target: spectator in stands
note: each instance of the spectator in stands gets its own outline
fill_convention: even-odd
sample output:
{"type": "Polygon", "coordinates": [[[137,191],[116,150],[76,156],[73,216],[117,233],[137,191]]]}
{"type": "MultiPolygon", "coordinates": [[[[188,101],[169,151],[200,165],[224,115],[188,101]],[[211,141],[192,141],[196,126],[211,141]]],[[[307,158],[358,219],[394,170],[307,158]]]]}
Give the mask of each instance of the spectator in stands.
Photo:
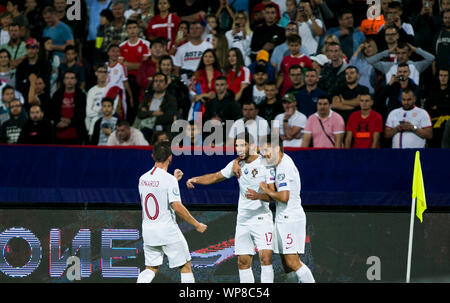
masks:
{"type": "MultiPolygon", "coordinates": [[[[275,67],[277,74],[280,70],[281,62],[285,56],[290,55],[290,52],[288,44],[288,37],[292,35],[298,35],[299,31],[298,25],[297,22],[291,22],[286,26],[285,30],[285,34],[286,38],[285,43],[283,43],[277,46],[274,50],[270,58],[270,59],[271,64],[275,67]]],[[[304,46],[301,46],[300,52],[304,54],[305,50],[304,46]]]]}
{"type": "Polygon", "coordinates": [[[424,148],[426,144],[426,140],[432,138],[433,134],[431,119],[425,110],[415,106],[416,98],[414,92],[410,89],[405,89],[402,93],[402,107],[391,111],[387,119],[384,132],[385,138],[390,139],[392,138],[392,148],[424,148]]]}
{"type": "MultiPolygon", "coordinates": [[[[397,49],[399,38],[399,31],[395,25],[389,25],[391,26],[386,26],[384,29],[384,39],[386,48],[383,50],[388,50],[389,52],[389,57],[390,55],[389,61],[395,62],[396,58],[396,54],[395,50],[397,49]]],[[[377,47],[377,52],[380,52],[383,51],[378,48],[377,47]]]]}
{"type": "Polygon", "coordinates": [[[249,66],[248,67],[251,73],[254,74],[256,66],[261,65],[259,66],[263,66],[266,70],[268,77],[267,81],[276,81],[275,74],[275,69],[273,65],[269,63],[269,54],[266,50],[262,50],[260,51],[259,51],[256,57],[256,61],[254,62],[249,66]]]}
{"type": "Polygon", "coordinates": [[[26,40],[28,37],[28,32],[29,22],[27,18],[22,13],[24,9],[23,5],[23,1],[19,0],[20,1],[16,0],[12,1],[13,0],[8,0],[6,8],[8,12],[12,15],[13,19],[13,23],[18,24],[20,28],[19,33],[20,31],[20,38],[26,40]]]}
{"type": "Polygon", "coordinates": [[[130,126],[129,122],[125,120],[119,120],[116,125],[116,129],[109,137],[107,143],[108,146],[142,146],[149,145],[149,143],[144,137],[141,131],[135,128],[130,126]]]}
{"type": "Polygon", "coordinates": [[[336,35],[339,39],[341,45],[342,51],[349,59],[359,46],[365,39],[364,34],[360,30],[353,28],[354,22],[353,15],[351,10],[347,9],[342,9],[338,14],[339,27],[332,28],[327,31],[327,34],[332,34],[336,35]]]}
{"type": "Polygon", "coordinates": [[[24,112],[22,103],[17,99],[13,99],[10,103],[9,107],[10,111],[9,115],[9,119],[2,123],[0,129],[0,143],[5,143],[12,144],[17,143],[20,133],[26,122],[27,118],[24,112]]]}
{"type": "Polygon", "coordinates": [[[20,91],[24,95],[27,100],[29,91],[30,81],[29,76],[33,74],[42,78],[45,82],[46,92],[50,93],[51,66],[50,62],[46,60],[39,57],[39,42],[33,38],[29,38],[26,42],[26,50],[27,54],[26,58],[21,62],[17,68],[16,73],[16,89],[20,91]]]}
{"type": "Polygon", "coordinates": [[[175,14],[170,12],[171,6],[169,0],[159,0],[157,3],[159,14],[153,17],[148,24],[148,27],[146,33],[148,40],[152,41],[156,38],[159,37],[163,38],[167,40],[168,44],[167,46],[169,51],[174,45],[175,41],[177,38],[178,28],[182,20],[175,14]]]}
{"type": "Polygon", "coordinates": [[[438,81],[434,82],[434,85],[425,90],[426,93],[425,98],[424,109],[429,113],[433,123],[433,138],[428,143],[428,147],[440,147],[443,134],[446,124],[449,124],[448,119],[450,116],[450,99],[449,76],[449,70],[444,68],[440,68],[437,73],[438,77],[438,81]]]}
{"type": "Polygon", "coordinates": [[[326,95],[324,91],[319,88],[317,84],[319,80],[318,73],[315,69],[307,69],[305,72],[305,86],[295,95],[297,102],[297,109],[307,117],[313,114],[317,111],[317,102],[319,97],[326,95]]]}
{"type": "Polygon", "coordinates": [[[107,145],[108,140],[113,131],[115,130],[118,119],[113,116],[114,110],[114,100],[108,97],[101,99],[101,110],[102,116],[97,116],[95,121],[93,121],[91,130],[90,131],[91,134],[90,139],[90,144],[95,145],[107,145]]]}
{"type": "Polygon", "coordinates": [[[10,65],[12,69],[16,69],[19,64],[25,59],[26,55],[26,50],[25,43],[20,39],[19,25],[13,22],[8,28],[10,38],[8,44],[0,45],[0,49],[4,49],[8,51],[10,55],[10,65]]]}
{"type": "Polygon", "coordinates": [[[240,101],[243,90],[251,83],[251,78],[252,76],[250,71],[244,64],[244,60],[241,53],[239,49],[235,48],[231,48],[228,53],[228,60],[227,64],[224,69],[225,74],[227,78],[228,84],[228,88],[234,92],[236,101],[240,101]]]}
{"type": "Polygon", "coordinates": [[[284,111],[281,99],[278,96],[278,90],[276,86],[276,83],[272,82],[268,82],[264,85],[264,89],[266,97],[263,100],[258,106],[258,115],[267,120],[270,124],[272,120],[274,120],[276,116],[284,111]]]}
{"type": "Polygon", "coordinates": [[[100,24],[98,28],[96,36],[96,40],[94,52],[94,64],[98,64],[103,63],[107,61],[107,47],[104,41],[106,28],[110,26],[111,23],[114,19],[114,17],[111,10],[105,9],[100,12],[100,24]]]}
{"type": "Polygon", "coordinates": [[[241,51],[243,58],[244,56],[245,65],[248,66],[252,63],[250,58],[251,52],[250,44],[251,44],[253,33],[250,28],[250,24],[247,13],[244,11],[238,11],[235,16],[232,27],[232,28],[224,34],[227,40],[229,49],[233,48],[237,48],[241,51]]]}
{"type": "Polygon", "coordinates": [[[296,0],[286,0],[286,9],[282,14],[281,18],[278,24],[280,26],[284,28],[291,22],[295,21],[296,20],[297,12],[297,5],[296,0]]]}
{"type": "Polygon", "coordinates": [[[61,61],[60,57],[55,54],[53,50],[53,43],[50,38],[46,37],[42,41],[40,45],[40,55],[39,53],[40,60],[46,60],[50,63],[51,69],[51,74],[49,82],[50,84],[49,89],[51,97],[54,94],[58,88],[59,68],[61,61]]]}
{"type": "Polygon", "coordinates": [[[149,60],[150,54],[150,46],[148,41],[139,38],[139,28],[136,20],[129,20],[126,22],[127,40],[120,44],[120,55],[119,60],[125,67],[128,73],[128,81],[132,95],[129,101],[133,100],[133,105],[130,101],[128,112],[127,110],[127,118],[130,122],[134,120],[136,114],[137,106],[134,106],[135,101],[139,100],[140,88],[137,82],[137,77],[138,71],[143,61],[149,60]]]}
{"type": "Polygon", "coordinates": [[[104,42],[107,49],[113,44],[120,44],[128,39],[128,35],[126,25],[126,19],[124,15],[124,4],[121,2],[114,2],[111,7],[114,18],[113,22],[105,29],[105,34],[103,44],[104,42]]]}
{"type": "Polygon", "coordinates": [[[228,41],[224,34],[217,34],[213,36],[211,43],[213,47],[213,49],[215,53],[220,67],[221,67],[221,71],[223,71],[223,67],[225,67],[227,63],[228,59],[228,49],[229,51],[228,41]]]}
{"type": "Polygon", "coordinates": [[[153,80],[153,95],[146,95],[142,103],[139,107],[137,116],[138,118],[133,126],[138,129],[140,129],[147,141],[151,141],[152,136],[155,131],[163,131],[170,132],[172,124],[176,118],[177,112],[177,101],[174,96],[170,95],[167,91],[168,81],[167,76],[161,73],[156,73],[153,80]]]}
{"type": "Polygon", "coordinates": [[[401,27],[409,36],[414,36],[415,35],[413,27],[410,23],[404,21],[409,19],[408,18],[404,18],[403,15],[402,3],[398,1],[392,1],[392,2],[388,4],[388,9],[389,13],[394,15],[394,24],[401,27]]]}
{"type": "Polygon", "coordinates": [[[201,39],[204,31],[203,27],[198,20],[190,24],[189,31],[189,41],[178,48],[174,60],[175,70],[175,74],[180,76],[185,83],[189,84],[188,78],[189,80],[195,71],[196,71],[203,54],[207,49],[213,49],[211,43],[205,42],[201,39]]]}
{"type": "Polygon", "coordinates": [[[338,88],[333,96],[332,103],[332,109],[341,115],[345,123],[347,123],[349,116],[354,112],[359,109],[361,95],[365,95],[369,93],[368,87],[358,84],[360,75],[359,70],[354,66],[348,66],[345,70],[345,75],[346,83],[338,88]]]}
{"type": "Polygon", "coordinates": [[[291,89],[292,83],[289,76],[289,69],[291,66],[298,65],[302,68],[313,68],[312,63],[310,59],[305,55],[300,52],[302,41],[300,36],[294,34],[287,38],[289,49],[291,54],[284,57],[281,63],[280,68],[280,72],[277,79],[277,86],[280,90],[281,94],[283,96],[290,87],[291,89]]]}
{"type": "MultiPolygon", "coordinates": [[[[295,95],[297,95],[299,91],[303,89],[305,85],[303,79],[304,74],[303,74],[302,70],[303,70],[301,66],[297,64],[296,64],[289,66],[288,73],[289,79],[292,84],[288,89],[287,89],[285,94],[291,93],[295,95]]],[[[305,71],[309,69],[311,68],[305,68],[305,71]]]]}
{"type": "Polygon", "coordinates": [[[319,96],[317,103],[317,112],[308,117],[303,133],[304,133],[302,147],[310,147],[310,145],[315,148],[342,148],[345,131],[345,124],[343,118],[337,113],[331,110],[331,103],[327,96],[319,96]]]}
{"type": "Polygon", "coordinates": [[[310,56],[318,52],[319,44],[319,38],[325,34],[324,26],[321,20],[316,18],[312,11],[311,6],[309,2],[300,2],[298,6],[298,12],[296,20],[298,23],[299,30],[299,34],[302,39],[302,43],[304,46],[305,50],[303,51],[305,55],[310,56]]]}
{"type": "Polygon", "coordinates": [[[165,132],[158,132],[154,134],[152,138],[152,145],[154,145],[159,142],[164,142],[162,141],[170,142],[170,140],[169,135],[165,132]]]}
{"type": "Polygon", "coordinates": [[[177,2],[177,11],[176,9],[177,14],[181,19],[182,21],[186,21],[192,23],[197,21],[205,17],[208,10],[208,4],[207,0],[182,0],[177,2]]]}
{"type": "MultiPolygon", "coordinates": [[[[397,74],[392,75],[386,89],[386,92],[388,99],[386,103],[387,105],[387,114],[394,109],[401,107],[401,98],[402,92],[407,88],[411,89],[414,92],[416,99],[421,100],[421,92],[418,86],[412,79],[410,75],[410,68],[408,64],[404,63],[400,63],[397,70],[397,74]]],[[[383,95],[383,92],[380,92],[380,95],[383,95]]]]}
{"type": "Polygon", "coordinates": [[[219,6],[215,12],[214,16],[215,16],[217,23],[217,30],[220,32],[225,32],[231,29],[233,24],[233,21],[235,18],[236,11],[234,9],[230,4],[228,0],[219,0],[219,6]]]}
{"type": "Polygon", "coordinates": [[[241,105],[245,100],[251,100],[258,106],[262,101],[265,97],[265,91],[264,87],[268,77],[265,66],[260,65],[255,66],[255,71],[252,76],[253,79],[252,84],[248,85],[243,91],[240,101],[241,105]]]}
{"type": "MultiPolygon", "coordinates": [[[[69,26],[71,30],[74,37],[75,43],[77,47],[77,51],[81,50],[80,43],[84,43],[86,40],[85,36],[86,32],[86,25],[78,20],[70,18],[70,12],[68,9],[68,4],[72,2],[65,0],[53,0],[53,7],[55,8],[56,14],[57,19],[62,22],[69,26]]],[[[87,16],[87,9],[86,5],[83,0],[79,4],[80,13],[79,11],[80,20],[86,20],[87,16]]]]}
{"type": "MultiPolygon", "coordinates": [[[[140,19],[138,22],[141,29],[145,34],[148,28],[148,25],[150,21],[155,15],[155,4],[153,0],[139,0],[139,6],[141,11],[140,15],[140,19]]],[[[158,11],[161,12],[161,10],[158,11]]]]}
{"type": "Polygon", "coordinates": [[[419,85],[420,74],[428,68],[431,64],[435,58],[433,55],[425,51],[420,48],[417,48],[409,44],[399,43],[396,50],[397,62],[389,62],[381,61],[383,58],[388,56],[389,54],[388,50],[379,53],[367,59],[368,63],[373,65],[375,69],[376,69],[385,74],[386,83],[390,82],[392,75],[397,74],[397,69],[399,64],[403,63],[407,63],[409,67],[410,71],[410,77],[414,82],[415,84],[419,85]],[[424,59],[420,61],[414,61],[408,60],[413,52],[423,57],[424,59]]]}
{"type": "Polygon", "coordinates": [[[261,0],[261,2],[255,5],[254,6],[251,13],[250,18],[252,22],[252,28],[255,28],[264,23],[266,17],[265,14],[265,7],[268,5],[274,6],[275,10],[274,16],[277,23],[281,18],[281,14],[280,9],[278,4],[270,0],[261,0]]]}
{"type": "Polygon", "coordinates": [[[0,101],[0,125],[9,119],[10,105],[11,101],[15,98],[15,92],[14,88],[8,85],[3,85],[5,86],[1,87],[1,92],[2,98],[0,101]]]}
{"type": "Polygon", "coordinates": [[[67,71],[73,71],[76,75],[77,81],[77,85],[84,93],[86,86],[86,77],[85,70],[82,64],[78,59],[78,54],[76,48],[72,45],[67,45],[64,52],[65,61],[60,64],[58,73],[60,77],[58,83],[58,87],[60,87],[63,80],[62,77],[67,71]]]}
{"type": "Polygon", "coordinates": [[[329,7],[327,1],[321,0],[310,0],[310,4],[312,9],[313,14],[315,18],[320,20],[324,26],[323,28],[331,28],[335,26],[337,26],[337,22],[333,12],[329,7]]]}
{"type": "Polygon", "coordinates": [[[315,56],[311,56],[310,58],[312,62],[313,67],[317,72],[318,78],[321,74],[321,70],[324,65],[329,62],[329,60],[327,56],[323,54],[319,54],[315,56]]]}
{"type": "Polygon", "coordinates": [[[285,41],[285,30],[281,27],[277,25],[277,10],[274,4],[269,3],[264,6],[264,23],[256,28],[254,30],[251,42],[251,50],[254,58],[260,50],[265,50],[269,53],[272,53],[275,47],[281,44],[285,41]]]}
{"type": "Polygon", "coordinates": [[[63,86],[56,91],[52,99],[52,107],[53,111],[51,120],[53,120],[56,128],[56,143],[61,144],[78,145],[84,142],[87,134],[85,125],[86,107],[86,96],[76,85],[77,80],[75,72],[69,71],[64,75],[63,86]]]}
{"type": "Polygon", "coordinates": [[[158,63],[162,56],[167,54],[167,46],[166,41],[162,38],[155,38],[151,44],[150,51],[151,55],[149,59],[142,61],[137,72],[136,80],[140,90],[139,99],[140,103],[144,97],[145,91],[153,77],[157,71],[158,63]]]}
{"type": "MultiPolygon", "coordinates": [[[[89,10],[89,14],[87,39],[86,44],[83,51],[86,52],[89,60],[94,59],[88,54],[95,49],[97,37],[98,29],[101,24],[101,12],[105,10],[109,10],[112,4],[112,0],[87,0],[86,4],[89,10]]],[[[106,42],[108,42],[103,40],[102,49],[106,52],[109,46],[106,42]]],[[[96,63],[101,63],[96,61],[89,61],[96,63]]],[[[103,39],[105,36],[103,33],[103,39]]],[[[106,28],[103,30],[106,31],[106,28]]]]}
{"type": "Polygon", "coordinates": [[[127,20],[128,19],[133,15],[139,15],[141,12],[140,8],[140,4],[139,0],[128,0],[128,8],[126,11],[125,9],[124,16],[127,20]]]}
{"type": "MultiPolygon", "coordinates": [[[[106,64],[98,64],[96,68],[95,74],[97,79],[97,84],[89,89],[87,93],[86,110],[86,115],[85,124],[88,131],[88,135],[91,136],[92,134],[92,128],[93,124],[98,118],[102,116],[102,99],[106,92],[107,81],[108,77],[108,72],[106,64]]],[[[113,106],[113,110],[112,114],[114,114],[117,106],[117,102],[118,98],[116,98],[113,106]]]]}
{"type": "Polygon", "coordinates": [[[29,90],[27,94],[27,103],[25,103],[25,107],[28,112],[30,110],[31,106],[36,105],[40,105],[41,109],[46,117],[50,115],[51,109],[51,99],[49,93],[45,90],[46,86],[45,82],[43,78],[34,74],[30,74],[28,79],[30,84],[29,86],[29,90]]]}
{"type": "Polygon", "coordinates": [[[436,64],[435,62],[436,69],[442,67],[446,68],[450,67],[450,46],[449,42],[450,36],[450,8],[443,12],[442,17],[442,27],[440,31],[435,36],[432,44],[433,52],[436,56],[436,64]]]}
{"type": "Polygon", "coordinates": [[[7,12],[3,12],[0,16],[1,29],[0,32],[0,45],[3,45],[8,43],[10,38],[9,33],[9,25],[13,23],[13,21],[11,13],[7,12]]]}
{"type": "Polygon", "coordinates": [[[254,102],[248,100],[243,103],[242,108],[242,117],[234,122],[228,134],[226,143],[227,147],[234,146],[234,140],[238,134],[243,132],[246,130],[254,137],[252,138],[257,138],[258,142],[258,146],[261,138],[261,137],[267,136],[270,132],[270,128],[268,122],[263,118],[258,115],[258,110],[254,102]]]}
{"type": "Polygon", "coordinates": [[[71,28],[66,24],[60,21],[59,20],[56,15],[56,11],[54,7],[48,6],[42,12],[44,20],[47,25],[44,30],[42,36],[51,38],[52,42],[52,46],[51,50],[63,60],[65,47],[69,45],[75,45],[73,34],[71,28]]]}
{"type": "Polygon", "coordinates": [[[7,84],[14,87],[16,86],[16,71],[10,67],[10,56],[9,52],[5,49],[0,49],[0,82],[3,83],[7,84]]]}
{"type": "Polygon", "coordinates": [[[215,80],[221,75],[220,68],[215,52],[211,49],[207,49],[202,55],[199,65],[191,80],[191,85],[190,92],[193,97],[193,99],[191,111],[188,117],[188,120],[195,119],[197,118],[199,113],[204,113],[205,109],[205,104],[215,97],[215,80]]]}
{"type": "Polygon", "coordinates": [[[415,41],[417,46],[433,54],[433,40],[434,36],[429,33],[438,33],[441,27],[439,15],[433,15],[433,11],[435,0],[421,0],[422,6],[419,14],[415,16],[411,16],[411,24],[415,33],[415,41]]]}
{"type": "Polygon", "coordinates": [[[325,91],[330,95],[334,95],[336,90],[345,83],[345,72],[344,72],[348,65],[343,59],[341,49],[339,44],[335,42],[331,42],[327,47],[327,56],[331,62],[325,64],[321,70],[320,79],[318,85],[321,89],[325,91]]]}
{"type": "MultiPolygon", "coordinates": [[[[167,92],[175,97],[177,101],[178,117],[185,119],[187,118],[189,110],[191,106],[191,102],[189,98],[189,90],[187,86],[182,82],[178,76],[174,75],[173,71],[174,67],[172,59],[169,55],[165,55],[161,57],[159,62],[158,71],[166,75],[168,80],[167,92]]],[[[144,95],[153,94],[153,85],[154,84],[150,83],[144,95]]]]}
{"type": "Polygon", "coordinates": [[[179,47],[185,44],[189,41],[189,28],[190,24],[186,21],[181,21],[178,27],[177,36],[176,34],[175,40],[172,47],[169,49],[169,53],[172,57],[173,56],[175,55],[179,47]]]}
{"type": "Polygon", "coordinates": [[[54,128],[51,122],[46,119],[43,111],[41,106],[37,104],[33,104],[30,108],[29,113],[29,119],[27,120],[20,133],[17,143],[22,144],[55,144],[55,137],[54,128]]]}
{"type": "Polygon", "coordinates": [[[369,3],[368,12],[372,12],[372,15],[369,16],[361,22],[361,32],[367,37],[365,38],[370,38],[372,39],[378,32],[385,22],[384,17],[383,7],[381,7],[381,12],[379,11],[379,7],[376,7],[376,2],[371,2],[373,3],[369,3]],[[378,12],[382,13],[381,14],[377,16],[376,13],[378,12]]]}
{"type": "Polygon", "coordinates": [[[278,133],[283,141],[283,147],[301,147],[303,138],[303,130],[306,124],[307,118],[304,114],[300,113],[297,109],[297,102],[295,96],[291,93],[287,93],[283,98],[282,104],[284,111],[276,116],[274,120],[278,122],[278,127],[273,125],[273,133],[278,133]]]}
{"type": "Polygon", "coordinates": [[[352,113],[349,118],[346,127],[345,148],[380,148],[380,137],[383,130],[383,121],[381,115],[372,109],[373,104],[374,102],[372,96],[368,93],[364,93],[359,96],[360,105],[359,103],[360,110],[352,113]]]}
{"type": "Polygon", "coordinates": [[[369,94],[374,94],[377,83],[377,75],[375,70],[372,65],[367,62],[367,58],[372,56],[377,53],[377,47],[375,42],[372,38],[367,39],[360,45],[351,58],[349,64],[355,66],[360,71],[359,84],[365,86],[369,89],[369,94]]]}

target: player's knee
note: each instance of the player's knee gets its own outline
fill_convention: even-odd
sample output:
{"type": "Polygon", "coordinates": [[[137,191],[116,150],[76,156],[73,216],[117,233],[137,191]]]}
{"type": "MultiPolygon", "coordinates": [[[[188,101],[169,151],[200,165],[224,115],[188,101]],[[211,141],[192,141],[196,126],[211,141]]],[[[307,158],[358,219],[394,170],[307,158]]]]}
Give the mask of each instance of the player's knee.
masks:
{"type": "Polygon", "coordinates": [[[260,256],[260,259],[261,265],[271,265],[272,263],[272,254],[264,254],[260,256]]]}
{"type": "Polygon", "coordinates": [[[247,269],[251,267],[251,257],[250,259],[248,258],[238,258],[238,268],[241,269],[247,269]]]}
{"type": "Polygon", "coordinates": [[[285,260],[286,267],[285,265],[285,272],[286,270],[286,269],[292,271],[297,271],[300,267],[301,266],[299,258],[289,258],[285,260]]]}

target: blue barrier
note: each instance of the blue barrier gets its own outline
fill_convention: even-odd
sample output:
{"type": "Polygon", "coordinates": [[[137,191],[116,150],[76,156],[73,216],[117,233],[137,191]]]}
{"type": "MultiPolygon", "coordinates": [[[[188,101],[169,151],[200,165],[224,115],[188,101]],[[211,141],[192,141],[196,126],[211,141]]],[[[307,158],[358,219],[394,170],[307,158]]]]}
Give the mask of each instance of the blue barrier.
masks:
{"type": "MultiPolygon", "coordinates": [[[[55,203],[102,203],[139,204],[137,185],[139,177],[153,166],[150,149],[98,148],[54,146],[36,146],[0,145],[0,203],[55,203]]],[[[390,149],[362,150],[344,149],[340,150],[290,150],[286,151],[294,160],[300,171],[302,183],[302,204],[314,206],[408,206],[411,202],[411,193],[414,157],[415,150],[394,150],[390,149]]],[[[209,186],[198,186],[193,190],[188,190],[184,184],[189,177],[219,171],[235,156],[192,156],[182,155],[174,157],[170,172],[179,167],[185,174],[179,185],[184,204],[237,204],[238,196],[238,186],[235,178],[209,186]]],[[[421,149],[421,159],[428,206],[450,206],[450,150],[438,149],[421,149]]]]}

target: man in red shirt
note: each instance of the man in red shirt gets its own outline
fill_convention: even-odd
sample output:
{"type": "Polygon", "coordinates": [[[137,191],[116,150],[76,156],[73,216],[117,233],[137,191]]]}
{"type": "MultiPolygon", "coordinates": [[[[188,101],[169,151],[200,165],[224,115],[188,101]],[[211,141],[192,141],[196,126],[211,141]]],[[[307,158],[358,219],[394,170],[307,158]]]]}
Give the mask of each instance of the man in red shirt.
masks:
{"type": "Polygon", "coordinates": [[[179,25],[181,20],[178,16],[174,14],[169,12],[170,6],[169,0],[159,0],[158,3],[159,15],[154,16],[150,21],[148,25],[147,32],[147,38],[151,41],[158,37],[165,38],[168,42],[168,50],[171,49],[177,37],[177,33],[179,25]]]}
{"type": "MultiPolygon", "coordinates": [[[[150,57],[149,42],[139,38],[139,33],[140,29],[136,20],[128,20],[126,24],[126,28],[129,39],[120,44],[120,53],[119,62],[125,66],[128,72],[128,81],[133,95],[132,98],[133,101],[139,99],[139,87],[136,79],[137,73],[142,62],[146,60],[150,57]]],[[[127,120],[131,123],[135,118],[137,110],[137,106],[133,107],[130,106],[130,110],[127,111],[127,120]]]]}
{"type": "Polygon", "coordinates": [[[360,97],[360,106],[361,110],[352,113],[349,118],[346,128],[345,148],[380,148],[380,135],[383,131],[383,123],[381,115],[372,109],[373,101],[371,94],[362,94],[360,97]]]}
{"type": "Polygon", "coordinates": [[[300,52],[301,44],[301,38],[298,34],[294,34],[287,37],[287,43],[291,54],[284,57],[280,65],[280,73],[277,79],[277,87],[281,89],[281,96],[284,96],[287,90],[292,86],[292,82],[289,77],[289,68],[294,65],[298,65],[304,70],[307,68],[313,68],[312,62],[310,58],[300,52]]]}

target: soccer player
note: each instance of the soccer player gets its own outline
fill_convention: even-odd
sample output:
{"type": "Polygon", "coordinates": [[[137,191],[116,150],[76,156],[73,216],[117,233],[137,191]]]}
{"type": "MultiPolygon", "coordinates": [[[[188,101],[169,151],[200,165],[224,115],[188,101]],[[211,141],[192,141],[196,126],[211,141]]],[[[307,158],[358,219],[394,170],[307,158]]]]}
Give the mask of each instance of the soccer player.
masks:
{"type": "Polygon", "coordinates": [[[168,256],[169,268],[179,267],[181,272],[181,283],[194,283],[195,281],[192,271],[190,262],[191,258],[187,243],[175,220],[175,213],[188,223],[194,226],[197,231],[202,233],[207,229],[207,225],[198,222],[183,205],[181,201],[179,187],[177,181],[182,178],[183,173],[179,170],[174,170],[175,177],[167,172],[172,160],[171,148],[170,143],[166,141],[155,143],[152,156],[155,162],[154,167],[139,178],[139,189],[143,212],[142,235],[144,243],[144,252],[146,269],[139,274],[137,283],[150,283],[158,272],[158,268],[163,262],[164,255],[168,256]]]}
{"type": "MultiPolygon", "coordinates": [[[[307,265],[302,263],[298,254],[304,253],[306,230],[306,216],[302,207],[300,198],[301,182],[299,172],[293,161],[288,155],[283,152],[283,142],[280,137],[276,143],[269,134],[261,149],[263,156],[266,160],[268,165],[273,166],[270,170],[271,179],[268,184],[261,181],[260,188],[263,193],[259,193],[252,189],[248,190],[246,197],[251,200],[276,201],[275,229],[273,242],[274,252],[280,254],[283,266],[289,280],[294,276],[297,276],[299,282],[304,283],[315,283],[313,276],[307,265]]],[[[242,175],[234,167],[233,171],[238,175],[242,175]]]]}
{"type": "MultiPolygon", "coordinates": [[[[245,197],[246,189],[258,190],[260,182],[268,182],[269,175],[265,165],[265,160],[256,153],[256,146],[251,135],[247,132],[244,133],[239,133],[235,141],[235,145],[242,168],[243,174],[239,181],[240,192],[238,206],[238,211],[235,238],[235,253],[238,257],[239,278],[241,283],[254,283],[254,277],[251,267],[252,261],[252,257],[255,253],[255,246],[257,247],[261,264],[261,283],[273,283],[274,275],[272,264],[273,217],[268,203],[258,200],[251,200],[245,197]]],[[[189,189],[195,188],[193,184],[207,185],[220,182],[233,176],[232,166],[235,160],[232,160],[225,168],[218,172],[189,179],[186,184],[189,189]]]]}

